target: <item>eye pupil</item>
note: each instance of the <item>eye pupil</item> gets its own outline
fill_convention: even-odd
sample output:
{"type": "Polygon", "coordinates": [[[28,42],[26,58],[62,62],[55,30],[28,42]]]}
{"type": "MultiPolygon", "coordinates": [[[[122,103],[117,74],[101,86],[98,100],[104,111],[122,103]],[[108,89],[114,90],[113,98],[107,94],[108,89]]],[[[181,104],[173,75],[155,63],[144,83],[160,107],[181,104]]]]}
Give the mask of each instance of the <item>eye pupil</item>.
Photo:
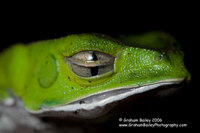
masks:
{"type": "MultiPolygon", "coordinates": [[[[90,67],[91,75],[94,76],[98,75],[98,71],[99,67],[97,66],[95,67],[90,67]]],[[[92,56],[92,60],[98,60],[97,56],[96,56],[95,52],[92,51],[92,55],[90,56],[92,56]]]]}
{"type": "Polygon", "coordinates": [[[99,75],[98,74],[99,67],[98,66],[96,67],[91,67],[90,69],[92,77],[93,76],[99,75]]]}
{"type": "Polygon", "coordinates": [[[92,59],[94,60],[98,60],[97,56],[96,56],[95,52],[92,51],[92,59]]]}

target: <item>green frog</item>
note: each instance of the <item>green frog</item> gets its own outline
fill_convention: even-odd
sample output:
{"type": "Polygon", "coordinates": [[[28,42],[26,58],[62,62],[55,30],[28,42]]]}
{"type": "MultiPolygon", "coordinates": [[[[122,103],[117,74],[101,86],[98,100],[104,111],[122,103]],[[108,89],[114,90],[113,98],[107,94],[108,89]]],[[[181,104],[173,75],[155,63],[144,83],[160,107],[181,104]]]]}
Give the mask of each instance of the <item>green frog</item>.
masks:
{"type": "Polygon", "coordinates": [[[93,33],[75,34],[60,38],[34,42],[26,45],[20,43],[13,45],[0,53],[0,99],[4,100],[12,98],[13,94],[22,101],[26,110],[33,114],[40,115],[45,114],[50,116],[61,111],[63,115],[72,117],[89,119],[99,117],[107,113],[114,107],[113,104],[128,98],[164,86],[179,84],[184,81],[190,79],[190,75],[185,66],[183,60],[184,53],[180,50],[180,46],[176,39],[169,34],[161,31],[153,31],[137,35],[122,35],[117,38],[113,38],[106,35],[93,33]]]}

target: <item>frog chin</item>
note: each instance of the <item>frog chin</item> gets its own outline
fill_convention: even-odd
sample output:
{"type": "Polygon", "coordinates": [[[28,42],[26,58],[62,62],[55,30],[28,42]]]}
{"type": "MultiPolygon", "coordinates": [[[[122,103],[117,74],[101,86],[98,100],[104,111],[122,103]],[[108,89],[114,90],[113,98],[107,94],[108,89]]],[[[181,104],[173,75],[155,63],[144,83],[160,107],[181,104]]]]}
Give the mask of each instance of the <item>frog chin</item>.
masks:
{"type": "MultiPolygon", "coordinates": [[[[48,108],[42,108],[41,110],[37,111],[29,111],[33,114],[41,116],[54,117],[68,117],[86,119],[91,119],[99,117],[107,113],[108,112],[118,104],[116,103],[118,103],[123,100],[148,91],[158,88],[171,85],[178,84],[182,81],[184,80],[182,79],[172,79],[170,80],[165,80],[150,84],[142,86],[136,87],[128,87],[114,88],[110,90],[91,95],[83,98],[64,105],[57,106],[48,108]]],[[[161,95],[165,94],[170,93],[176,89],[173,88],[171,89],[164,89],[158,92],[163,92],[157,94],[161,95]]]]}

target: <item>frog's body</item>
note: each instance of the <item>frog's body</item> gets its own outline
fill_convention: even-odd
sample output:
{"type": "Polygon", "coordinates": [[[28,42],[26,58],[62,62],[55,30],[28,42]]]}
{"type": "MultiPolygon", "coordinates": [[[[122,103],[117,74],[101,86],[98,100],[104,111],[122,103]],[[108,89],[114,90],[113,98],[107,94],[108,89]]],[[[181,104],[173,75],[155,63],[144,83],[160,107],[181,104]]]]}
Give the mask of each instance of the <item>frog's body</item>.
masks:
{"type": "Polygon", "coordinates": [[[98,111],[93,109],[104,107],[109,104],[126,98],[135,94],[141,93],[161,86],[179,83],[185,79],[189,79],[190,75],[186,69],[183,62],[183,53],[178,49],[173,46],[176,41],[173,37],[163,32],[151,32],[138,36],[122,36],[117,40],[101,34],[86,34],[72,35],[58,39],[36,42],[29,45],[17,44],[0,53],[0,95],[1,99],[9,98],[11,92],[13,93],[22,100],[26,109],[33,113],[43,113],[51,111],[63,111],[71,115],[75,112],[79,112],[78,117],[96,117],[101,115],[108,110],[103,109],[98,111]]]}

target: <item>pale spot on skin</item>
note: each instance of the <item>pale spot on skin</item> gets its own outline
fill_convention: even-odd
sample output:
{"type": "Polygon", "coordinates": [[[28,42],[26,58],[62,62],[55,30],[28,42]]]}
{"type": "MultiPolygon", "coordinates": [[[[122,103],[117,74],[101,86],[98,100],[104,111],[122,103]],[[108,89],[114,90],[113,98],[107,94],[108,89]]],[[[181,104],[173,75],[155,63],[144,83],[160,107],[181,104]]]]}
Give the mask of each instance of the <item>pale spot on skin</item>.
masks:
{"type": "Polygon", "coordinates": [[[50,54],[45,58],[45,59],[41,65],[40,66],[38,73],[38,79],[39,85],[43,88],[49,88],[56,80],[58,72],[57,71],[57,63],[55,58],[54,55],[50,54]]]}

